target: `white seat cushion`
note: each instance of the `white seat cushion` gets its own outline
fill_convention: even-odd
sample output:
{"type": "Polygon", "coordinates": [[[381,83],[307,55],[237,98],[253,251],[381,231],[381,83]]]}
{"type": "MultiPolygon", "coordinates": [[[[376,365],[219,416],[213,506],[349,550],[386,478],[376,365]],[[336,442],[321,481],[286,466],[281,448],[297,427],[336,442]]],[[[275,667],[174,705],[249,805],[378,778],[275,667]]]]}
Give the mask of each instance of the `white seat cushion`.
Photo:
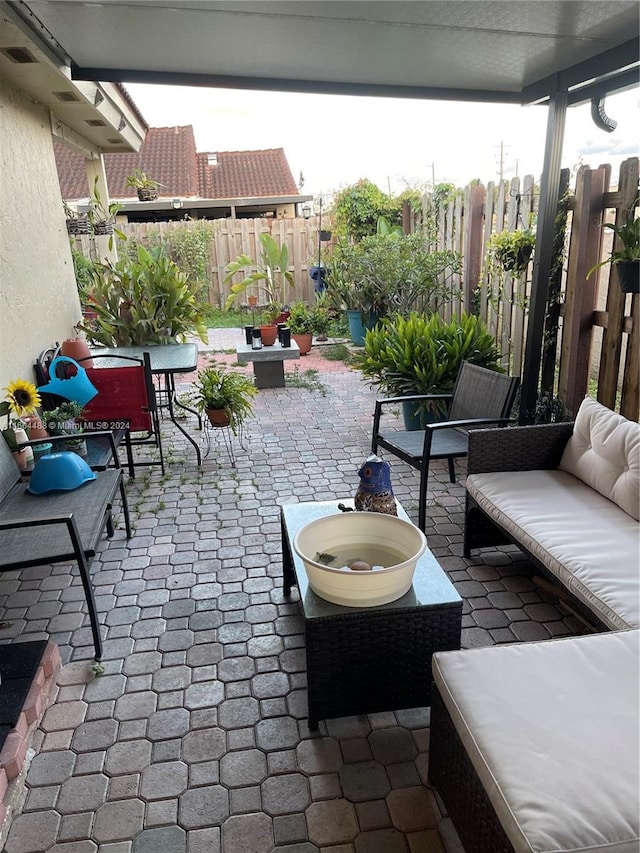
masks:
{"type": "Polygon", "coordinates": [[[577,477],[617,505],[636,520],[640,520],[640,424],[630,421],[587,396],[579,408],[575,421],[573,433],[566,446],[558,468],[577,477]]]}
{"type": "Polygon", "coordinates": [[[544,853],[605,851],[609,853],[638,853],[640,837],[639,804],[639,668],[640,630],[434,654],[433,677],[465,748],[516,853],[544,853]]]}
{"type": "Polygon", "coordinates": [[[611,501],[565,471],[543,470],[474,474],[467,478],[466,487],[470,495],[484,511],[520,543],[611,629],[640,628],[640,524],[611,501]]]}

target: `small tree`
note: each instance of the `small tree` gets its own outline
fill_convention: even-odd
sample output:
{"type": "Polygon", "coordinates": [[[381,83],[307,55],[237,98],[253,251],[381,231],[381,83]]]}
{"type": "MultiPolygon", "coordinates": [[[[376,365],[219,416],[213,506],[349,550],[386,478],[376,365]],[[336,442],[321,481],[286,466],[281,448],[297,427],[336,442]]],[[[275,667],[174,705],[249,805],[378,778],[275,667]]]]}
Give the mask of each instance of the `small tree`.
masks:
{"type": "Polygon", "coordinates": [[[402,201],[384,193],[373,183],[367,179],[361,179],[356,184],[346,187],[336,195],[333,210],[336,228],[339,235],[359,240],[364,237],[376,234],[379,217],[383,217],[391,224],[399,224],[401,220],[402,201]]]}

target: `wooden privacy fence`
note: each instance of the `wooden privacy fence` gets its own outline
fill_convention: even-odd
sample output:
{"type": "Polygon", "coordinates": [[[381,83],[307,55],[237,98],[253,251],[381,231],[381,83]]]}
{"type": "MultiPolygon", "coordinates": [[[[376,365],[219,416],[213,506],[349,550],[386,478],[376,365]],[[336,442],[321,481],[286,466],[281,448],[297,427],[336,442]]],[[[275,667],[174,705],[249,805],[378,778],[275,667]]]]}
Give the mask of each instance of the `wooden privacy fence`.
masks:
{"type": "MultiPolygon", "coordinates": [[[[262,232],[270,233],[280,244],[286,243],[289,253],[289,268],[294,276],[295,286],[291,298],[312,301],[314,296],[313,281],[308,274],[308,270],[318,255],[319,236],[317,217],[312,217],[307,220],[298,218],[288,219],[257,218],[253,219],[216,219],[207,223],[212,233],[208,254],[209,303],[217,307],[223,307],[230,290],[229,284],[224,284],[225,267],[240,254],[246,254],[253,259],[260,258],[260,246],[258,235],[262,232]]],[[[144,243],[154,234],[169,239],[171,234],[190,226],[195,227],[200,223],[168,222],[136,223],[118,226],[128,238],[144,243]]],[[[249,295],[260,296],[260,289],[258,285],[248,290],[240,299],[246,300],[249,295]]],[[[246,268],[246,275],[256,270],[255,266],[246,268]]],[[[241,281],[243,276],[239,273],[234,280],[241,281]]]]}
{"type": "MultiPolygon", "coordinates": [[[[610,191],[611,166],[579,169],[573,192],[568,192],[565,201],[567,228],[559,233],[559,243],[564,245],[556,282],[552,281],[544,344],[541,388],[558,394],[569,413],[573,413],[589,389],[605,405],[618,408],[626,416],[637,420],[639,412],[640,340],[639,295],[625,295],[618,285],[615,266],[610,276],[608,265],[586,280],[587,272],[611,250],[611,232],[601,226],[606,221],[622,222],[638,196],[638,158],[630,158],[621,165],[617,191],[610,191]]],[[[525,230],[536,214],[537,188],[531,174],[521,179],[468,186],[436,211],[429,208],[429,198],[425,199],[425,215],[437,216],[437,249],[453,249],[463,256],[463,270],[448,281],[449,299],[439,310],[448,319],[474,310],[487,324],[500,348],[505,369],[522,376],[533,261],[521,275],[494,272],[485,262],[490,236],[503,230],[525,230]]],[[[225,266],[242,252],[256,259],[260,255],[258,233],[265,231],[287,246],[296,288],[290,298],[313,301],[313,284],[307,270],[318,261],[318,220],[308,219],[220,219],[206,223],[211,233],[208,249],[209,300],[213,306],[224,306],[230,285],[223,283],[225,266]]],[[[121,227],[127,236],[144,243],[154,235],[167,238],[180,229],[203,226],[201,222],[132,223],[121,227]]],[[[92,254],[91,237],[77,238],[87,256],[92,254]]],[[[569,173],[565,169],[561,186],[568,191],[569,173]]],[[[257,286],[243,297],[260,294],[257,286]]]]}
{"type": "MultiPolygon", "coordinates": [[[[588,270],[609,254],[613,242],[610,230],[602,228],[604,222],[622,223],[638,199],[638,158],[630,158],[621,165],[617,191],[610,190],[611,167],[607,165],[592,169],[583,166],[577,174],[575,188],[564,201],[567,219],[566,233],[559,238],[564,244],[556,291],[551,286],[543,356],[542,389],[558,394],[569,414],[574,414],[586,392],[595,394],[600,402],[637,421],[640,411],[640,296],[622,293],[615,268],[603,267],[587,279],[588,270]]],[[[500,347],[504,367],[515,374],[522,374],[533,261],[521,275],[492,275],[485,264],[488,242],[493,233],[527,228],[536,210],[536,190],[532,175],[522,180],[469,186],[437,212],[438,246],[462,252],[463,272],[451,281],[450,303],[442,309],[446,317],[459,316],[464,311],[474,310],[484,319],[500,347]]],[[[560,184],[568,188],[568,170],[560,184]]]]}

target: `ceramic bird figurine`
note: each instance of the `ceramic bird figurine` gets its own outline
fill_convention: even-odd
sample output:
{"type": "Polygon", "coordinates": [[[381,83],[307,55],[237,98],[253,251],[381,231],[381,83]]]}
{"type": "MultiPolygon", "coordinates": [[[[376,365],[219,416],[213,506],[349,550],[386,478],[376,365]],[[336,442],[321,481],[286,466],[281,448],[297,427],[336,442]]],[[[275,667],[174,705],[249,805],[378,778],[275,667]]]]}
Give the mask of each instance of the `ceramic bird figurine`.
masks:
{"type": "Polygon", "coordinates": [[[355,510],[377,512],[397,516],[397,508],[391,484],[389,463],[372,453],[358,472],[361,479],[354,498],[355,510]]]}

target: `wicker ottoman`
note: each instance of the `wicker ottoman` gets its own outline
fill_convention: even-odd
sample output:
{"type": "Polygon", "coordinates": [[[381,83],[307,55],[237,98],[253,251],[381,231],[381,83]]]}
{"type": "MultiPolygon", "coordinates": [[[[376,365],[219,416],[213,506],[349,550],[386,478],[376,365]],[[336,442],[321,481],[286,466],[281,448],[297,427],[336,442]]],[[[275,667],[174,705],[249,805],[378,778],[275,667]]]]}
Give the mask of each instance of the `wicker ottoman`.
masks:
{"type": "MultiPolygon", "coordinates": [[[[431,658],[434,651],[460,648],[462,600],[428,549],[417,564],[412,588],[400,600],[376,607],[354,608],[332,604],[320,598],[310,589],[303,563],[292,551],[291,544],[297,532],[310,521],[328,514],[339,512],[338,501],[286,504],[281,509],[284,594],[289,595],[292,584],[298,586],[305,625],[309,729],[316,729],[321,719],[430,705],[431,690],[431,658]]],[[[398,514],[408,520],[403,508],[398,504],[398,514]]],[[[343,500],[344,504],[353,506],[353,501],[343,500]]]]}
{"type": "Polygon", "coordinates": [[[637,853],[640,844],[638,735],[639,701],[640,629],[563,639],[438,654],[433,659],[435,695],[432,702],[429,779],[441,795],[467,853],[557,853],[566,852],[637,853]]]}

